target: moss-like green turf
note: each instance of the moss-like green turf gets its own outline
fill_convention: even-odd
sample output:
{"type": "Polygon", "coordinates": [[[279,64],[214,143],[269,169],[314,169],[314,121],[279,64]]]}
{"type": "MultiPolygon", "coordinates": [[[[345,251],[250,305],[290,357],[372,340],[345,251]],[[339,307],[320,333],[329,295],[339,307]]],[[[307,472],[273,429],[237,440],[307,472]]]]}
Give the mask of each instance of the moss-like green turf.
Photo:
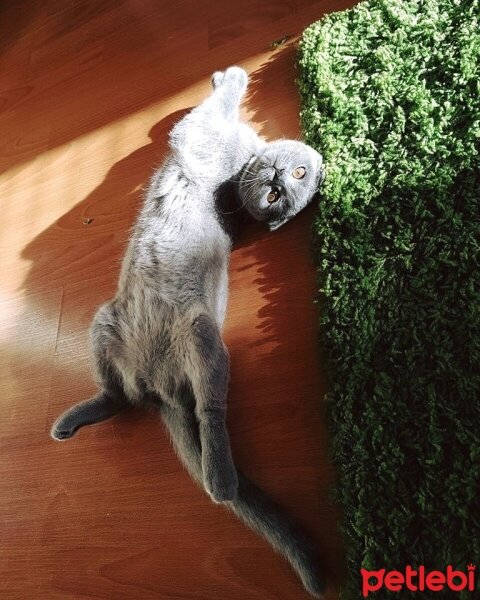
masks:
{"type": "MultiPolygon", "coordinates": [[[[344,508],[343,526],[350,579],[344,591],[345,599],[361,598],[359,570],[423,565],[444,570],[448,563],[465,570],[467,562],[480,563],[480,54],[480,5],[478,0],[368,0],[349,10],[326,17],[305,30],[299,52],[304,139],[323,153],[328,170],[314,226],[315,250],[319,276],[319,308],[330,381],[328,396],[333,458],[340,474],[335,496],[344,508]]],[[[384,591],[371,598],[419,598],[413,593],[390,594],[384,591]]],[[[459,599],[474,596],[449,593],[459,599]]]]}

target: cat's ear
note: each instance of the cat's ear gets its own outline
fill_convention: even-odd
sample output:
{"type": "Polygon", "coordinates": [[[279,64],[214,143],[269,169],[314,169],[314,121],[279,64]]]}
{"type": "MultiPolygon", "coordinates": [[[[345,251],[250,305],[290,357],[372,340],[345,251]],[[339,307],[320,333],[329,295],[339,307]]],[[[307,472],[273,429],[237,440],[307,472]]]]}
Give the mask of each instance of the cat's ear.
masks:
{"type": "Polygon", "coordinates": [[[269,222],[268,225],[270,231],[274,231],[280,227],[284,224],[289,220],[287,217],[283,217],[274,221],[269,222]]]}

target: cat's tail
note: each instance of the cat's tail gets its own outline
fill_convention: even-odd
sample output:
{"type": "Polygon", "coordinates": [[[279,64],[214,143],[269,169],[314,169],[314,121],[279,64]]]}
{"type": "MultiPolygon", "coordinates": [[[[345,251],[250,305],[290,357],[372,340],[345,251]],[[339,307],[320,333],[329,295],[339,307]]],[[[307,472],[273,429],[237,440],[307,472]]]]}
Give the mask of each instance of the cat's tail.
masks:
{"type": "MultiPolygon", "coordinates": [[[[254,484],[247,479],[242,473],[238,472],[239,482],[238,494],[235,500],[223,504],[237,515],[246,525],[266,539],[275,549],[287,559],[301,580],[306,590],[316,598],[322,598],[325,587],[324,578],[320,575],[314,543],[295,525],[291,521],[285,513],[254,484]]],[[[199,484],[203,485],[200,441],[197,422],[194,413],[186,409],[175,409],[163,403],[160,409],[163,420],[169,430],[173,444],[177,453],[191,475],[199,484]]]]}
{"type": "MultiPolygon", "coordinates": [[[[318,563],[314,546],[311,540],[293,524],[278,506],[240,472],[238,472],[239,484],[237,497],[232,501],[223,504],[237,515],[246,525],[266,539],[275,549],[287,559],[300,578],[306,590],[316,598],[323,598],[324,582],[318,571],[318,563]]],[[[170,433],[173,444],[180,458],[193,478],[203,487],[203,480],[201,460],[201,447],[197,421],[193,410],[171,407],[161,402],[160,411],[163,419],[170,433]]],[[[56,440],[62,441],[72,437],[80,427],[105,420],[119,413],[129,406],[125,398],[115,396],[103,391],[93,398],[72,407],[60,416],[55,422],[50,435],[56,440]]]]}

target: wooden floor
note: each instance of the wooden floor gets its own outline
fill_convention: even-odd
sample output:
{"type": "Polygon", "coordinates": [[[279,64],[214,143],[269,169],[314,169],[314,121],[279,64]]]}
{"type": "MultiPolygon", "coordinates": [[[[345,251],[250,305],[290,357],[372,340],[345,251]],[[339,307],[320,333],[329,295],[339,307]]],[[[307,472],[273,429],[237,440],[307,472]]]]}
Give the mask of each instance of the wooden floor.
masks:
{"type": "MultiPolygon", "coordinates": [[[[307,596],[285,562],[223,508],[212,504],[183,471],[156,416],[136,411],[83,431],[70,443],[58,444],[49,439],[49,428],[59,412],[94,393],[87,347],[88,327],[97,306],[114,294],[122,254],[141,199],[142,187],[165,153],[167,132],[184,111],[196,104],[208,93],[210,72],[236,63],[251,73],[251,87],[243,112],[267,138],[299,135],[294,43],[271,50],[271,42],[286,35],[294,36],[324,13],[354,3],[340,0],[308,1],[122,0],[30,0],[3,3],[0,12],[0,282],[0,385],[0,598],[7,600],[66,600],[73,599],[142,600],[159,599],[238,600],[301,599],[307,596]]],[[[317,310],[312,301],[316,287],[310,249],[310,225],[316,208],[311,206],[298,219],[271,235],[256,225],[246,232],[231,259],[231,300],[224,336],[231,352],[232,374],[228,419],[236,463],[312,531],[325,557],[332,583],[329,598],[333,599],[342,576],[342,549],[337,530],[337,514],[327,495],[334,475],[326,454],[327,441],[322,404],[325,383],[317,337],[317,310]]]]}

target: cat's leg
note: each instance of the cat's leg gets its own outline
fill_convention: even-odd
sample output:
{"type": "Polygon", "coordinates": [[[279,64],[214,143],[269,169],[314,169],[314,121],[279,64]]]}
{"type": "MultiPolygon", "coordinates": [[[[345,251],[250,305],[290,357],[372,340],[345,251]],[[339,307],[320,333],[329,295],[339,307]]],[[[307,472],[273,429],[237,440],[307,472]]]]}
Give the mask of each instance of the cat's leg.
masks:
{"type": "Polygon", "coordinates": [[[212,86],[214,91],[211,97],[223,116],[228,120],[234,121],[238,120],[240,104],[248,85],[248,77],[246,72],[240,67],[234,66],[223,72],[215,72],[212,76],[212,86]]]}
{"type": "Polygon", "coordinates": [[[63,413],[54,423],[51,430],[51,437],[58,441],[63,441],[72,437],[81,427],[103,421],[112,417],[131,406],[125,395],[122,384],[121,377],[109,356],[109,347],[112,342],[112,333],[115,329],[110,305],[105,305],[99,309],[92,325],[92,341],[93,357],[97,375],[102,390],[93,398],[75,405],[63,413]]]}
{"type": "Polygon", "coordinates": [[[122,399],[110,396],[107,392],[102,392],[93,398],[75,405],[61,415],[55,422],[51,430],[51,437],[57,441],[63,441],[72,437],[81,427],[93,424],[109,419],[125,409],[129,405],[122,399]]]}
{"type": "Polygon", "coordinates": [[[214,90],[203,102],[191,111],[173,127],[170,133],[170,145],[172,152],[181,158],[184,169],[190,173],[190,177],[194,179],[198,177],[203,181],[209,178],[209,185],[215,188],[221,183],[236,173],[236,165],[232,165],[231,148],[232,144],[236,147],[242,143],[237,134],[239,111],[239,107],[247,86],[248,78],[246,72],[238,67],[231,67],[224,72],[214,75],[214,90]]]}
{"type": "Polygon", "coordinates": [[[201,444],[203,481],[205,488],[215,502],[231,501],[236,496],[238,484],[237,474],[232,457],[229,438],[226,426],[226,403],[229,375],[229,357],[218,328],[213,319],[206,315],[201,315],[195,319],[191,331],[191,341],[187,356],[187,371],[195,398],[195,411],[198,421],[201,444]]]}
{"type": "MultiPolygon", "coordinates": [[[[301,579],[306,589],[316,598],[323,598],[324,580],[319,569],[316,546],[290,519],[281,509],[239,471],[238,475],[239,481],[238,493],[234,500],[224,505],[232,511],[249,527],[268,540],[273,547],[288,560],[301,579]]],[[[161,416],[170,433],[171,439],[179,457],[191,475],[200,485],[203,481],[202,468],[202,447],[200,442],[199,425],[194,412],[183,406],[173,406],[163,403],[160,406],[161,416]]]]}

